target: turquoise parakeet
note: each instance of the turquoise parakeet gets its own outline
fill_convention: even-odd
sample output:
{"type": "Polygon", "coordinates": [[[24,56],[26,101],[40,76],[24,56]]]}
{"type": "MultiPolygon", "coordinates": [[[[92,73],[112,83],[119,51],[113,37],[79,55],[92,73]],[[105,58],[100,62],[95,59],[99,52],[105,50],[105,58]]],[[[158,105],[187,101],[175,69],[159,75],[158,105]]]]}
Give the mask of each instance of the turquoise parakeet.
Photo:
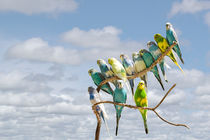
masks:
{"type": "MultiPolygon", "coordinates": [[[[125,69],[128,76],[130,76],[134,74],[135,74],[134,66],[132,60],[130,60],[128,56],[123,54],[122,55],[121,53],[120,58],[125,69]]],[[[129,79],[130,86],[131,88],[132,94],[134,97],[134,79],[129,79]]]]}
{"type": "MultiPolygon", "coordinates": [[[[151,41],[150,40],[147,44],[147,46],[149,49],[149,50],[151,53],[154,59],[157,60],[161,55],[162,54],[160,50],[156,44],[155,42],[151,41]]],[[[167,78],[166,77],[164,65],[164,59],[163,57],[162,61],[159,62],[159,65],[161,69],[163,76],[166,82],[168,82],[167,78]]]]}
{"type": "MultiPolygon", "coordinates": [[[[162,53],[164,53],[169,47],[169,45],[166,39],[167,38],[165,38],[159,34],[155,34],[154,37],[155,41],[157,42],[158,46],[162,53]]],[[[184,73],[184,72],[180,66],[179,65],[172,51],[168,51],[170,52],[166,55],[169,56],[172,61],[178,66],[180,70],[184,73]]]]}
{"type": "MultiPolygon", "coordinates": [[[[97,87],[104,79],[105,81],[105,77],[99,72],[98,72],[94,69],[90,69],[88,72],[95,84],[97,87]]],[[[107,83],[103,85],[102,84],[101,88],[103,91],[111,95],[113,95],[114,92],[110,86],[109,83],[107,83]]]]}
{"type": "MultiPolygon", "coordinates": [[[[106,62],[102,59],[98,59],[97,62],[98,65],[100,69],[102,74],[104,75],[106,79],[109,78],[113,77],[114,76],[115,76],[113,72],[109,67],[106,62]]],[[[116,80],[111,82],[116,86],[114,87],[116,87],[118,83],[118,81],[116,80]]]]}
{"type": "MultiPolygon", "coordinates": [[[[127,97],[127,92],[123,86],[122,82],[119,82],[119,84],[116,88],[114,92],[113,99],[114,102],[121,103],[126,103],[127,97]]],[[[118,130],[119,122],[119,121],[121,117],[122,109],[123,111],[124,106],[115,105],[116,113],[116,133],[115,133],[117,137],[118,130]]]]}
{"type": "Polygon", "coordinates": [[[177,45],[174,46],[173,49],[177,54],[183,64],[184,64],[184,59],[183,61],[181,50],[180,50],[178,38],[176,33],[171,23],[167,22],[166,25],[166,38],[170,46],[171,45],[175,42],[173,41],[177,42],[177,45]]]}
{"type": "MultiPolygon", "coordinates": [[[[148,103],[147,96],[145,88],[145,84],[144,81],[140,81],[140,83],[139,83],[135,92],[134,99],[137,107],[148,107],[148,103]]],[[[140,112],[142,116],[144,124],[145,132],[147,134],[148,134],[147,119],[147,110],[143,109],[139,109],[140,112]]]]}
{"type": "MultiPolygon", "coordinates": [[[[147,68],[151,66],[155,61],[155,60],[150,52],[145,49],[141,49],[139,52],[140,55],[143,59],[145,63],[147,68]]],[[[151,73],[152,71],[154,75],[160,84],[163,90],[164,90],[164,87],[161,80],[157,66],[155,66],[151,69],[151,73]]]]}
{"type": "MultiPolygon", "coordinates": [[[[108,134],[110,135],[109,130],[107,123],[108,116],[105,110],[104,104],[100,104],[96,106],[96,110],[100,116],[103,120],[105,124],[108,134]]],[[[101,101],[100,95],[96,90],[96,89],[91,86],[89,88],[88,86],[89,97],[91,104],[94,105],[96,103],[101,101]]]]}
{"type": "MultiPolygon", "coordinates": [[[[143,59],[140,55],[139,53],[135,52],[132,54],[132,60],[133,58],[135,72],[138,73],[146,69],[146,65],[143,59]]],[[[140,77],[142,81],[143,80],[145,83],[146,88],[147,86],[147,74],[144,75],[140,77]]]]}

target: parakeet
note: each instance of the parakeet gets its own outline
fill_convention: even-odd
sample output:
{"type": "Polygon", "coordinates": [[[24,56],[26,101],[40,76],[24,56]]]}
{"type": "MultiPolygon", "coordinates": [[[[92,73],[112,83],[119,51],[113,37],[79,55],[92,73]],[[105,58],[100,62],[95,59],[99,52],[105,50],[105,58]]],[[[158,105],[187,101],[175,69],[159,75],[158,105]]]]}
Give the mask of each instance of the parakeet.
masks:
{"type": "MultiPolygon", "coordinates": [[[[160,56],[162,54],[160,50],[156,44],[155,42],[151,41],[150,40],[147,44],[147,46],[149,49],[149,50],[151,53],[154,59],[157,60],[160,56]]],[[[168,82],[168,81],[166,77],[164,66],[164,59],[163,57],[162,61],[159,62],[159,65],[161,69],[163,75],[166,82],[168,82]]]]}
{"type": "MultiPolygon", "coordinates": [[[[127,92],[123,86],[122,82],[119,82],[119,84],[116,88],[114,92],[113,99],[114,102],[121,103],[126,103],[127,97],[127,92]]],[[[117,137],[118,130],[119,122],[119,121],[121,117],[122,109],[123,111],[124,106],[115,105],[116,113],[116,133],[115,133],[117,137]]]]}
{"type": "Polygon", "coordinates": [[[108,62],[112,67],[112,69],[114,73],[116,76],[124,81],[127,81],[127,77],[126,72],[122,64],[115,58],[110,58],[109,57],[108,62]]]}
{"type": "MultiPolygon", "coordinates": [[[[115,76],[113,72],[109,67],[106,62],[102,59],[98,59],[97,62],[98,65],[100,69],[102,74],[104,75],[106,79],[109,78],[113,77],[114,76],[115,76]]],[[[116,86],[114,87],[116,87],[118,83],[118,81],[116,80],[111,82],[116,86]]]]}
{"type": "MultiPolygon", "coordinates": [[[[104,79],[105,81],[105,77],[99,72],[98,72],[94,69],[90,69],[88,72],[95,84],[97,87],[104,79]]],[[[107,83],[103,85],[102,84],[101,88],[103,91],[111,95],[113,95],[114,92],[110,86],[109,83],[107,83]]]]}
{"type": "MultiPolygon", "coordinates": [[[[132,54],[133,63],[134,61],[134,68],[136,73],[140,72],[146,69],[146,65],[143,59],[140,55],[139,53],[135,52],[132,54]]],[[[144,75],[140,77],[142,81],[143,80],[145,83],[146,88],[147,86],[147,74],[144,75]]]]}
{"type": "MultiPolygon", "coordinates": [[[[139,83],[135,92],[134,99],[137,107],[148,107],[148,103],[147,96],[145,88],[145,84],[143,80],[141,81],[139,82],[141,83],[139,83]]],[[[147,110],[141,109],[139,109],[140,112],[142,116],[144,124],[145,132],[147,134],[148,134],[147,119],[147,110]]]]}
{"type": "MultiPolygon", "coordinates": [[[[89,98],[92,105],[94,105],[96,103],[101,101],[100,95],[96,90],[96,89],[91,86],[87,88],[89,89],[88,90],[90,98],[89,98]]],[[[108,116],[105,110],[105,108],[103,104],[100,104],[96,106],[96,110],[99,114],[100,116],[103,120],[106,126],[107,131],[109,135],[110,135],[108,126],[106,121],[108,118],[108,116]]]]}
{"type": "MultiPolygon", "coordinates": [[[[139,52],[140,55],[143,59],[145,63],[147,68],[151,66],[155,61],[155,60],[150,52],[145,49],[141,49],[139,52]]],[[[163,90],[164,90],[164,87],[161,80],[157,66],[155,66],[151,69],[151,73],[152,71],[154,75],[160,84],[163,90]]]]}
{"type": "MultiPolygon", "coordinates": [[[[158,46],[162,53],[164,53],[169,47],[169,45],[166,39],[167,38],[165,38],[159,34],[155,34],[154,37],[155,41],[157,42],[158,46]]],[[[184,73],[184,72],[180,66],[179,65],[172,51],[168,51],[170,52],[167,54],[174,63],[178,66],[180,70],[184,73]]]]}
{"type": "MultiPolygon", "coordinates": [[[[128,56],[123,54],[122,55],[121,53],[120,58],[122,62],[122,64],[124,67],[128,76],[130,76],[134,74],[135,73],[134,66],[132,60],[130,60],[128,56]]],[[[132,94],[134,97],[134,79],[129,79],[130,86],[131,88],[132,94]]]]}
{"type": "Polygon", "coordinates": [[[166,38],[170,46],[171,45],[175,42],[173,41],[177,42],[177,45],[174,46],[173,49],[177,54],[183,64],[184,64],[184,59],[183,61],[181,50],[180,50],[178,38],[176,33],[171,23],[167,22],[166,25],[166,38]]]}
{"type": "Polygon", "coordinates": [[[123,66],[116,58],[110,58],[109,57],[108,62],[112,67],[112,69],[115,75],[122,80],[123,80],[128,90],[129,90],[129,86],[127,82],[128,81],[125,68],[123,66]]]}

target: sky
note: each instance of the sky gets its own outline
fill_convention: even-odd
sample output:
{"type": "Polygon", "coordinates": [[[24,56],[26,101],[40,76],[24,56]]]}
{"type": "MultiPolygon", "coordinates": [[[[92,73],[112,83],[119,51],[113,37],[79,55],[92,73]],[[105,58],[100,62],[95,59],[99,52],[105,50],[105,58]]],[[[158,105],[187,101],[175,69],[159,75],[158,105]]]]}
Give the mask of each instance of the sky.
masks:
{"type": "MultiPolygon", "coordinates": [[[[176,127],[165,123],[155,116],[153,112],[148,112],[148,124],[149,134],[145,135],[142,119],[138,110],[133,110],[128,108],[124,108],[120,122],[118,136],[115,136],[115,111],[113,105],[108,104],[104,105],[109,116],[108,124],[111,134],[111,138],[107,133],[103,123],[102,126],[100,140],[124,140],[128,139],[143,140],[174,140],[178,138],[182,140],[206,140],[210,139],[209,133],[210,129],[210,104],[209,100],[210,96],[210,74],[209,70],[210,66],[210,51],[209,47],[210,43],[210,1],[206,0],[167,0],[157,1],[151,0],[143,1],[135,0],[131,1],[127,0],[105,0],[101,1],[95,0],[88,1],[82,0],[0,0],[0,103],[0,140],[81,140],[94,139],[96,124],[96,119],[91,109],[87,89],[90,85],[96,87],[88,74],[88,70],[91,68],[99,69],[96,62],[99,58],[106,60],[111,57],[116,57],[119,61],[119,55],[122,53],[127,54],[131,59],[131,54],[145,48],[148,41],[153,41],[154,34],[159,33],[165,36],[165,22],[171,22],[178,36],[183,57],[185,62],[184,66],[178,59],[178,62],[185,72],[184,75],[166,56],[165,60],[171,68],[167,69],[166,75],[167,75],[169,82],[163,82],[166,90],[164,92],[150,71],[148,74],[148,97],[149,107],[155,106],[171,86],[176,83],[177,85],[157,111],[166,119],[175,123],[182,123],[187,124],[190,128],[189,130],[183,127],[176,127]]],[[[103,100],[108,100],[112,101],[112,97],[103,92],[100,92],[103,100]]],[[[131,98],[131,93],[128,93],[128,98],[127,103],[135,105],[131,98]]],[[[138,83],[139,79],[134,81],[138,83]]]]}

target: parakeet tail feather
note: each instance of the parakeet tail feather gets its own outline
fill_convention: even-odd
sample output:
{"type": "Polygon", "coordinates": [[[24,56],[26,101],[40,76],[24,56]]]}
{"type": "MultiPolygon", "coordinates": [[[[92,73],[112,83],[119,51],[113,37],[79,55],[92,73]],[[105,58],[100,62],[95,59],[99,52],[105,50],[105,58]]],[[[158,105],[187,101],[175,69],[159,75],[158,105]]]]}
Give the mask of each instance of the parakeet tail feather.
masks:
{"type": "Polygon", "coordinates": [[[147,120],[145,118],[144,121],[145,133],[148,134],[148,133],[147,120]]]}
{"type": "Polygon", "coordinates": [[[115,135],[117,136],[118,132],[118,128],[120,117],[119,119],[116,115],[116,124],[117,122],[116,127],[116,131],[115,135]]]}
{"type": "Polygon", "coordinates": [[[174,62],[179,68],[182,72],[184,75],[185,73],[184,72],[177,62],[174,62]]]}
{"type": "Polygon", "coordinates": [[[111,137],[109,129],[107,122],[107,120],[105,118],[104,121],[105,125],[108,135],[111,137]]]}

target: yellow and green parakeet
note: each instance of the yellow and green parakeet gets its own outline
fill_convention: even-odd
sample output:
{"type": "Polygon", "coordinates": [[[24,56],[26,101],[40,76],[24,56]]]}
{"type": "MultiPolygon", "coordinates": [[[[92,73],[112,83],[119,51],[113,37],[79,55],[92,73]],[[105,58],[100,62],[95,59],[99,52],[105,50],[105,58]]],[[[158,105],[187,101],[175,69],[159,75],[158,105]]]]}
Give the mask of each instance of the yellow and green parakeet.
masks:
{"type": "Polygon", "coordinates": [[[112,67],[112,69],[115,75],[119,78],[123,80],[124,82],[128,80],[127,79],[126,71],[122,64],[115,58],[110,58],[109,57],[108,62],[112,67]]]}
{"type": "MultiPolygon", "coordinates": [[[[165,39],[167,38],[165,38],[159,34],[155,34],[154,37],[155,41],[157,42],[158,46],[162,53],[164,53],[169,47],[168,41],[165,39]]],[[[180,66],[179,65],[172,51],[168,51],[170,52],[166,55],[169,56],[172,61],[178,66],[180,70],[184,73],[184,72],[180,66]]]]}
{"type": "MultiPolygon", "coordinates": [[[[135,92],[134,99],[137,107],[148,107],[148,103],[147,96],[145,88],[145,84],[143,80],[141,80],[138,85],[135,92]]],[[[147,110],[143,109],[139,109],[140,112],[142,116],[144,124],[145,129],[145,133],[148,134],[147,119],[147,110]]]]}

